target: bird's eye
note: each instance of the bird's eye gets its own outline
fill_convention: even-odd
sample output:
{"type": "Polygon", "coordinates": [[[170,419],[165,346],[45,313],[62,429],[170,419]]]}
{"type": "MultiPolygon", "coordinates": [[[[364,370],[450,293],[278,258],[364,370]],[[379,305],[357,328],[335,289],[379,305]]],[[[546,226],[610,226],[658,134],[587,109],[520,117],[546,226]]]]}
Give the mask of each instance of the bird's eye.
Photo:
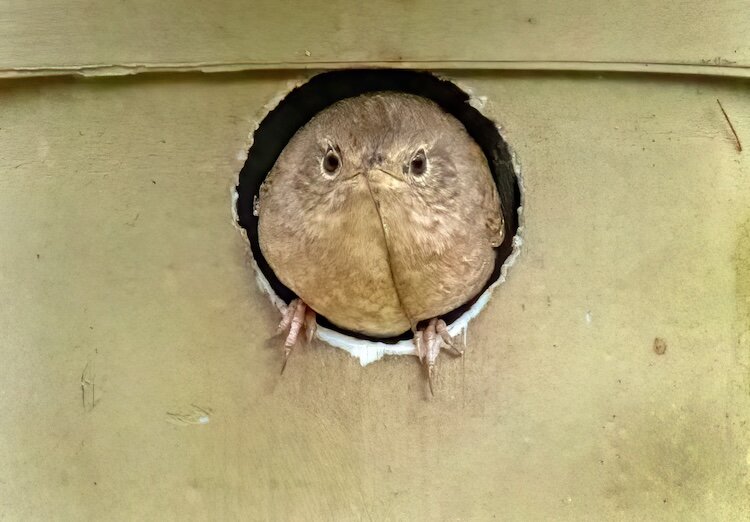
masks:
{"type": "Polygon", "coordinates": [[[336,152],[333,148],[329,147],[323,159],[322,164],[324,171],[328,174],[335,174],[339,169],[341,164],[341,160],[336,152]]]}
{"type": "Polygon", "coordinates": [[[424,174],[427,168],[427,159],[425,153],[423,149],[419,149],[412,158],[410,164],[410,170],[411,174],[418,176],[424,174]]]}

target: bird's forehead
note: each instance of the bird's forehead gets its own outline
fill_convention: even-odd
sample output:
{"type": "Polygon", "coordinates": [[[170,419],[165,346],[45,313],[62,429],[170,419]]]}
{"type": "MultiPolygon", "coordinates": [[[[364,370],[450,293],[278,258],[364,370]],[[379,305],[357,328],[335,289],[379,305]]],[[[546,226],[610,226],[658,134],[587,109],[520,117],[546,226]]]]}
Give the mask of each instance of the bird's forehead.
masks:
{"type": "Polygon", "coordinates": [[[432,102],[415,96],[378,94],[348,99],[337,103],[319,115],[316,122],[316,134],[320,137],[329,136],[355,146],[367,147],[374,146],[386,147],[420,139],[427,139],[432,135],[453,131],[451,123],[439,107],[432,102]]]}

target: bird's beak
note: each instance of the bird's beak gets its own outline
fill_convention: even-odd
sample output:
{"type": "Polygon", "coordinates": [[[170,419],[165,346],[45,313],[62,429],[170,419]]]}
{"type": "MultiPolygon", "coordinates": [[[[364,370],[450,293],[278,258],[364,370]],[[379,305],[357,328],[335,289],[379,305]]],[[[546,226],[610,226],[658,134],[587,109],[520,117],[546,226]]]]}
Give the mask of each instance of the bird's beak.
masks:
{"type": "Polygon", "coordinates": [[[407,181],[404,175],[399,172],[395,170],[388,170],[378,167],[373,167],[367,174],[368,180],[375,180],[379,178],[382,180],[386,180],[391,181],[383,176],[387,176],[391,179],[399,182],[406,183],[407,181]]]}
{"type": "Polygon", "coordinates": [[[356,178],[361,175],[363,174],[361,173],[363,172],[357,171],[352,174],[344,178],[342,178],[342,181],[348,181],[356,178]]]}

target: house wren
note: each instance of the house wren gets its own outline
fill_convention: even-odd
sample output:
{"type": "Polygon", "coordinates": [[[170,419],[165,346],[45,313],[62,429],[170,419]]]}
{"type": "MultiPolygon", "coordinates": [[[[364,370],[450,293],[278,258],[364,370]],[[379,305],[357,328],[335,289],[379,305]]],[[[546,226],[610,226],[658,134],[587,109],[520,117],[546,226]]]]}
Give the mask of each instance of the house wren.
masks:
{"type": "Polygon", "coordinates": [[[431,384],[434,364],[441,347],[456,349],[440,316],[462,305],[481,291],[495,267],[495,248],[503,241],[504,225],[498,193],[483,153],[459,121],[426,98],[394,92],[378,92],[341,100],[316,115],[291,138],[261,187],[259,202],[259,240],[262,253],[279,280],[298,295],[285,312],[279,331],[289,330],[285,344],[285,362],[303,326],[309,338],[313,337],[316,312],[342,328],[375,337],[390,337],[412,329],[418,355],[427,368],[431,384]],[[422,331],[416,327],[421,320],[430,320],[422,331]]]}

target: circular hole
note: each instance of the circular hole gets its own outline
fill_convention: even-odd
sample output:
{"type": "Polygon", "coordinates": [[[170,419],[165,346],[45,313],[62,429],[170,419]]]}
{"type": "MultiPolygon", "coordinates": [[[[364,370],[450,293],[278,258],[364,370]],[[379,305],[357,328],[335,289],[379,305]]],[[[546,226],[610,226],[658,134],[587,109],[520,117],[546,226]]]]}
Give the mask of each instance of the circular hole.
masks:
{"type": "MultiPolygon", "coordinates": [[[[513,240],[517,233],[521,195],[520,188],[509,147],[500,134],[495,123],[469,104],[470,96],[453,83],[424,72],[381,69],[328,71],[313,77],[306,83],[294,89],[262,120],[254,134],[253,142],[239,177],[236,205],[238,223],[246,232],[255,261],[276,295],[288,304],[296,295],[281,283],[263,257],[258,240],[258,218],[253,212],[262,182],[293,135],[315,115],[334,103],[343,99],[380,91],[396,91],[429,98],[461,122],[485,155],[499,194],[505,223],[505,234],[502,244],[498,247],[494,271],[482,290],[470,300],[442,317],[449,325],[464,314],[501,275],[501,268],[513,251],[513,240]]],[[[319,325],[358,339],[392,343],[411,338],[411,331],[385,340],[338,328],[324,317],[318,316],[319,325]]],[[[426,169],[428,160],[417,153],[409,166],[417,173],[426,169]]],[[[326,171],[334,172],[340,167],[340,158],[326,155],[323,166],[326,171]]]]}

